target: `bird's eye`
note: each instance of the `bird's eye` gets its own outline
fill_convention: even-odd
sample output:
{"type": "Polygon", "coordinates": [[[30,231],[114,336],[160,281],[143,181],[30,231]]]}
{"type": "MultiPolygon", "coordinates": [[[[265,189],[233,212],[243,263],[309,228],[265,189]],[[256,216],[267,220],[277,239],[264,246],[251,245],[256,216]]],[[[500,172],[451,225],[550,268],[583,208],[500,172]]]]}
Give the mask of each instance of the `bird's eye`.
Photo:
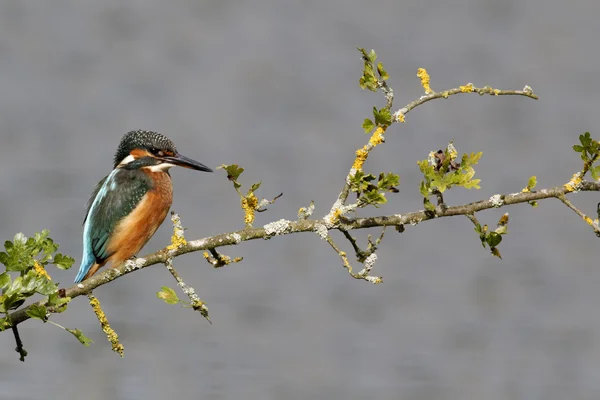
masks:
{"type": "Polygon", "coordinates": [[[165,154],[162,150],[155,148],[153,148],[149,151],[154,155],[160,157],[164,157],[165,155],[165,154]]]}

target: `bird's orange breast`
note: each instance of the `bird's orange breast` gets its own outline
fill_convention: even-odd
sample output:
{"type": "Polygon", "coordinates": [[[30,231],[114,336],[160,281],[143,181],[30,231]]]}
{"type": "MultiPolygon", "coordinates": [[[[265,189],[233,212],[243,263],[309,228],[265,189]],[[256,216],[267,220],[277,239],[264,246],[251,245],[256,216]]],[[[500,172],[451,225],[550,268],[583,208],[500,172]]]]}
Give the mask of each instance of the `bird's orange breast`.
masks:
{"type": "Polygon", "coordinates": [[[171,179],[168,173],[145,171],[153,181],[153,187],[144,196],[136,208],[128,215],[118,222],[108,244],[108,253],[112,255],[108,259],[111,263],[111,267],[115,267],[128,259],[138,253],[153,235],[164,220],[172,204],[172,186],[171,179]]]}

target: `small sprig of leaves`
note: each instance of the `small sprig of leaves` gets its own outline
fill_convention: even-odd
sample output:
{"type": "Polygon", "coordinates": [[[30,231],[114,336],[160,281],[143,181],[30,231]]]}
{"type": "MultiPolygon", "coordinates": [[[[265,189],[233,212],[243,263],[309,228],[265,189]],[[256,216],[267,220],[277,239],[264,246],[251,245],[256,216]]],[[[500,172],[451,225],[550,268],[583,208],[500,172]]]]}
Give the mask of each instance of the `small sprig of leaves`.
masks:
{"type": "Polygon", "coordinates": [[[502,259],[501,255],[497,247],[501,243],[502,239],[502,235],[507,234],[507,226],[509,219],[508,213],[505,213],[499,220],[497,224],[497,228],[491,232],[486,224],[481,226],[473,216],[472,220],[475,225],[474,231],[478,233],[483,247],[489,246],[492,255],[502,259]]]}
{"type": "Polygon", "coordinates": [[[183,308],[192,308],[197,311],[200,311],[203,316],[210,322],[212,323],[208,317],[208,314],[202,309],[205,309],[203,301],[200,301],[195,303],[190,301],[181,300],[178,296],[174,289],[166,286],[162,286],[160,291],[157,293],[157,297],[162,300],[166,303],[172,305],[180,304],[183,308]]]}
{"type": "Polygon", "coordinates": [[[385,107],[378,110],[374,105],[373,109],[373,113],[374,119],[365,118],[362,127],[366,134],[370,133],[374,127],[381,127],[385,129],[392,124],[392,117],[389,109],[385,107]]]}
{"type": "Polygon", "coordinates": [[[580,153],[581,158],[584,162],[583,175],[589,170],[594,180],[600,180],[600,165],[593,167],[594,162],[596,162],[600,156],[600,142],[592,139],[589,132],[586,132],[579,136],[580,144],[572,146],[574,151],[580,153]]]}
{"type": "Polygon", "coordinates": [[[274,199],[270,200],[263,199],[259,201],[255,194],[262,182],[253,183],[245,195],[240,191],[241,185],[238,181],[239,177],[244,171],[244,169],[236,164],[227,165],[223,164],[216,169],[224,169],[227,173],[227,177],[233,184],[234,188],[240,197],[241,203],[241,208],[245,211],[245,216],[244,218],[246,226],[250,227],[254,221],[256,211],[257,212],[261,212],[266,210],[266,206],[275,202],[282,194],[278,195],[274,199]]]}
{"type": "Polygon", "coordinates": [[[399,191],[397,187],[399,184],[399,175],[392,173],[380,173],[377,179],[373,174],[366,174],[362,171],[357,171],[350,179],[350,190],[357,194],[358,202],[357,200],[358,207],[363,207],[370,205],[377,207],[387,202],[387,198],[385,196],[385,192],[397,193],[399,191]]]}
{"type": "MultiPolygon", "coordinates": [[[[46,307],[52,307],[54,312],[61,312],[65,310],[69,299],[61,298],[58,294],[58,284],[52,281],[45,268],[51,263],[60,269],[69,269],[74,262],[73,258],[56,252],[59,247],[49,236],[48,229],[41,232],[35,233],[33,237],[28,238],[21,233],[15,235],[13,241],[6,241],[4,245],[5,251],[0,252],[0,263],[5,266],[6,271],[0,274],[0,288],[3,292],[0,296],[0,313],[6,313],[19,307],[24,303],[26,299],[36,294],[48,296],[46,306],[41,306],[33,312],[36,316],[45,315],[46,307]],[[11,276],[10,272],[19,273],[16,277],[11,276]]],[[[6,318],[0,318],[0,331],[5,327],[6,318]]]]}
{"type": "Polygon", "coordinates": [[[381,83],[389,79],[389,75],[385,70],[383,64],[380,62],[375,65],[377,55],[373,49],[368,54],[365,48],[358,48],[358,51],[361,53],[364,64],[362,76],[359,80],[359,84],[362,89],[367,89],[376,92],[381,87],[381,83]],[[375,71],[377,71],[378,77],[375,76],[375,71]]]}
{"type": "MultiPolygon", "coordinates": [[[[13,241],[4,241],[4,251],[0,252],[0,262],[5,268],[5,272],[0,273],[0,310],[5,316],[0,319],[0,331],[10,327],[11,321],[9,312],[22,306],[27,299],[37,294],[45,296],[44,300],[34,304],[27,310],[27,316],[47,322],[50,311],[59,313],[65,311],[70,298],[61,297],[58,292],[58,284],[53,281],[46,270],[47,266],[52,264],[61,269],[69,269],[74,262],[73,258],[57,252],[59,246],[49,236],[49,230],[35,233],[33,237],[28,238],[20,232],[14,236],[13,241]]],[[[15,326],[13,329],[17,343],[17,350],[23,362],[27,353],[23,348],[15,326]]]]}
{"type": "Polygon", "coordinates": [[[473,179],[475,172],[473,165],[477,164],[482,155],[482,152],[469,154],[464,153],[459,164],[455,162],[457,153],[451,142],[445,151],[440,150],[436,153],[431,153],[429,158],[418,162],[417,163],[425,179],[421,182],[420,189],[421,194],[426,198],[433,194],[435,189],[441,193],[455,186],[460,186],[469,189],[473,188],[480,189],[479,185],[480,179],[473,179]]]}
{"type": "MultiPolygon", "coordinates": [[[[537,180],[536,176],[533,176],[529,178],[527,185],[521,192],[525,193],[533,192],[537,184],[537,180]]],[[[538,205],[537,201],[530,201],[527,203],[534,207],[537,207],[538,205]]]]}

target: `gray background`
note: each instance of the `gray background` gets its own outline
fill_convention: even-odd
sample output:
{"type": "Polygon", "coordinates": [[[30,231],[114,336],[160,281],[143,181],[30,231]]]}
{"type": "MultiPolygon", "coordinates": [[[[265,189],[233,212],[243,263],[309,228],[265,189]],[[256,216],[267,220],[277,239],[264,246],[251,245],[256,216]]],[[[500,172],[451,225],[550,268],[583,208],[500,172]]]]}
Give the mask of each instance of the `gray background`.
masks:
{"type": "MultiPolygon", "coordinates": [[[[445,197],[451,205],[520,190],[534,174],[543,188],[565,183],[581,164],[569,147],[588,129],[598,138],[597,115],[600,58],[598,51],[600,4],[596,1],[342,1],[169,1],[147,1],[6,1],[0,7],[0,239],[49,228],[62,250],[80,260],[83,207],[95,183],[110,170],[114,150],[124,132],[139,128],[158,130],[172,137],[183,153],[213,167],[223,163],[238,163],[246,168],[242,183],[264,180],[259,194],[269,198],[282,191],[285,196],[256,219],[257,226],[282,218],[294,219],[298,208],[315,199],[319,217],[328,211],[353,160],[353,151],[367,140],[359,126],[375,104],[384,105],[383,97],[358,89],[361,62],[355,46],[375,48],[390,74],[398,108],[421,95],[416,68],[427,67],[437,91],[469,82],[501,88],[532,86],[542,99],[459,96],[422,106],[407,116],[407,124],[390,128],[385,145],[377,148],[366,165],[368,172],[394,171],[402,175],[401,191],[381,210],[368,210],[361,215],[404,213],[421,207],[416,162],[453,139],[460,152],[485,151],[477,172],[483,186],[480,191],[453,190],[445,197]]],[[[400,235],[390,230],[380,250],[376,270],[386,281],[379,287],[351,279],[327,245],[311,233],[248,243],[224,251],[231,256],[245,256],[242,263],[213,271],[198,252],[176,259],[176,267],[208,304],[214,326],[189,310],[164,304],[154,296],[161,285],[175,285],[161,265],[130,275],[95,291],[127,350],[124,360],[112,353],[85,299],[75,299],[66,314],[52,317],[60,324],[80,328],[96,341],[90,349],[79,345],[73,337],[54,327],[31,320],[20,327],[29,355],[25,364],[18,362],[11,333],[0,334],[0,399],[54,398],[119,399],[203,398],[208,399],[600,399],[600,342],[598,240],[584,223],[558,201],[543,201],[537,210],[525,204],[510,208],[510,233],[500,247],[504,261],[493,258],[481,246],[466,217],[427,222],[400,235]]],[[[238,198],[222,171],[212,175],[174,169],[175,210],[182,215],[189,239],[240,229],[243,223],[238,198]]],[[[143,252],[157,250],[169,242],[170,224],[165,224],[143,252]]],[[[572,197],[577,204],[592,215],[599,197],[591,192],[572,197]]],[[[50,270],[55,279],[69,286],[78,266],[68,272],[50,270]]],[[[480,214],[481,222],[495,224],[504,210],[480,214]]]]}

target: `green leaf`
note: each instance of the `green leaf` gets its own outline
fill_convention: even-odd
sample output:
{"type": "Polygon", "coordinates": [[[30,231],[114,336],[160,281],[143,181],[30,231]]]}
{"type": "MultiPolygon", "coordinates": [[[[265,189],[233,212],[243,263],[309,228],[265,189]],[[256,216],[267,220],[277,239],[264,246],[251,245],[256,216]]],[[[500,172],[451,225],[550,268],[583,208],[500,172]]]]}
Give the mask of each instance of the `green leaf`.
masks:
{"type": "Polygon", "coordinates": [[[12,280],[10,275],[6,272],[0,274],[0,291],[3,291],[10,286],[12,280]]]}
{"type": "Polygon", "coordinates": [[[368,133],[372,131],[375,125],[370,119],[366,118],[365,118],[363,123],[362,126],[363,130],[364,128],[365,133],[368,133]]]}
{"type": "Polygon", "coordinates": [[[5,313],[11,309],[15,309],[21,306],[25,301],[24,297],[18,293],[13,293],[9,295],[4,295],[0,296],[0,299],[2,299],[2,303],[0,305],[0,312],[5,313]]]}
{"type": "Polygon", "coordinates": [[[419,189],[422,196],[427,197],[430,195],[428,187],[424,181],[421,181],[420,187],[419,189]]]}
{"type": "Polygon", "coordinates": [[[177,295],[174,290],[168,287],[164,286],[161,286],[161,291],[157,292],[157,297],[161,299],[167,303],[168,304],[178,304],[180,301],[177,295]]]}
{"type": "Polygon", "coordinates": [[[255,183],[254,183],[251,187],[248,192],[248,194],[255,192],[260,186],[262,182],[263,181],[255,183]]]}
{"type": "Polygon", "coordinates": [[[73,264],[75,260],[72,257],[58,253],[56,255],[55,253],[52,263],[56,265],[59,269],[66,270],[70,268],[73,264]]]}
{"type": "Polygon", "coordinates": [[[592,177],[595,180],[599,180],[600,178],[600,165],[595,167],[594,167],[590,169],[592,177]]]}
{"type": "Polygon", "coordinates": [[[377,57],[377,55],[373,49],[369,52],[368,58],[371,63],[374,63],[376,61],[377,57]]]}
{"type": "Polygon", "coordinates": [[[491,248],[498,246],[501,243],[502,239],[501,235],[499,233],[495,232],[490,232],[486,240],[488,244],[490,247],[491,248]]]}
{"type": "Polygon", "coordinates": [[[589,147],[592,140],[589,132],[585,132],[584,134],[579,136],[580,141],[582,145],[584,148],[588,148],[589,147]]]}
{"type": "Polygon", "coordinates": [[[381,189],[393,192],[398,192],[397,186],[400,184],[400,178],[398,175],[391,173],[386,174],[380,173],[378,180],[378,187],[381,189]]]}
{"type": "Polygon", "coordinates": [[[584,147],[583,147],[580,145],[575,145],[574,144],[573,149],[575,152],[579,152],[580,153],[584,151],[584,147]]]}
{"type": "Polygon", "coordinates": [[[224,169],[227,173],[227,178],[232,181],[236,181],[243,172],[244,168],[240,167],[236,164],[227,165],[223,164],[217,168],[224,169]]]}
{"type": "Polygon", "coordinates": [[[46,302],[48,306],[53,308],[52,312],[59,313],[64,312],[67,308],[68,303],[71,301],[71,297],[60,297],[58,291],[53,293],[48,296],[48,300],[46,302]]]}
{"type": "Polygon", "coordinates": [[[377,69],[378,73],[382,80],[386,80],[389,79],[389,76],[385,70],[382,63],[380,61],[377,65],[377,69]]]}
{"type": "Polygon", "coordinates": [[[375,123],[380,126],[387,126],[391,125],[391,114],[389,110],[385,108],[380,109],[382,110],[377,110],[377,108],[373,106],[373,114],[375,119],[375,123]]]}
{"type": "Polygon", "coordinates": [[[536,176],[533,176],[529,178],[528,182],[527,187],[530,191],[534,189],[535,188],[537,184],[537,180],[536,176]]]}
{"type": "Polygon", "coordinates": [[[93,342],[92,340],[88,338],[83,334],[81,330],[77,329],[73,329],[65,328],[68,332],[74,335],[79,341],[82,344],[86,347],[89,347],[93,342]]]}
{"type": "Polygon", "coordinates": [[[26,313],[29,317],[34,318],[41,320],[45,322],[47,319],[47,310],[45,306],[34,303],[27,309],[26,313]]]}
{"type": "Polygon", "coordinates": [[[17,233],[14,237],[13,244],[16,246],[24,246],[27,242],[27,237],[22,233],[17,233]]]}
{"type": "Polygon", "coordinates": [[[360,200],[363,204],[363,206],[366,205],[370,204],[375,206],[376,207],[380,207],[378,206],[387,203],[387,199],[383,193],[379,193],[377,189],[375,189],[368,191],[364,192],[363,198],[362,196],[360,200]]]}
{"type": "Polygon", "coordinates": [[[431,202],[428,198],[424,198],[424,208],[428,211],[434,212],[435,210],[435,205],[431,203],[431,202]]]}

